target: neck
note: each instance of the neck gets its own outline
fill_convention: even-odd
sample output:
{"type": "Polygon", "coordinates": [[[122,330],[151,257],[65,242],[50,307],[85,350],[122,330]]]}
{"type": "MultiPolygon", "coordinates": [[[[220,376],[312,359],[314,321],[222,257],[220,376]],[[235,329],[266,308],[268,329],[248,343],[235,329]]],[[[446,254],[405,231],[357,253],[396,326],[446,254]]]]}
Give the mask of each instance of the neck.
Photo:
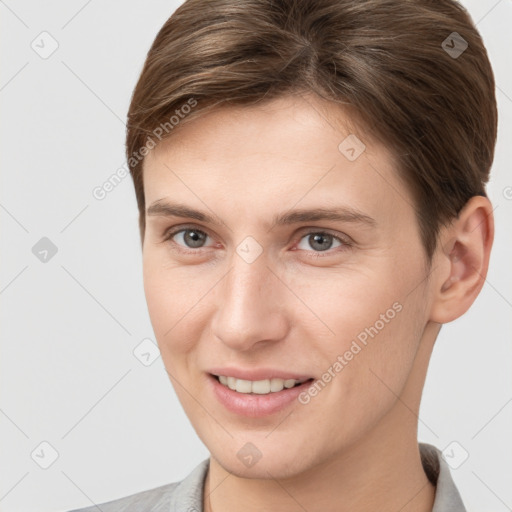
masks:
{"type": "Polygon", "coordinates": [[[242,510],[249,512],[264,510],[279,510],[284,512],[300,510],[330,512],[360,512],[377,509],[382,512],[432,512],[436,488],[429,482],[422,466],[417,442],[405,442],[401,440],[375,446],[371,442],[355,447],[341,457],[337,457],[293,478],[257,480],[240,478],[228,473],[211,458],[205,489],[205,512],[231,512],[242,510]]]}

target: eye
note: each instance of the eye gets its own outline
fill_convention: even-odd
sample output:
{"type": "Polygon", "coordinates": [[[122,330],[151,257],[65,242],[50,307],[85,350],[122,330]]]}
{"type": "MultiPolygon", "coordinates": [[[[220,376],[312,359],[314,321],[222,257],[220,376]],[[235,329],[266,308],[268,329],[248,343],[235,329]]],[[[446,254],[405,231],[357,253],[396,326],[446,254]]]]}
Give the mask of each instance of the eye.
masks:
{"type": "Polygon", "coordinates": [[[208,236],[208,234],[202,230],[196,228],[191,226],[169,231],[162,242],[171,241],[183,249],[200,249],[204,247],[203,245],[208,236]],[[175,238],[176,236],[176,240],[172,240],[175,238]]]}
{"type": "MultiPolygon", "coordinates": [[[[341,247],[341,250],[345,250],[351,246],[348,240],[346,240],[340,237],[324,231],[311,231],[300,238],[301,242],[296,246],[299,249],[311,252],[311,247],[315,253],[328,252],[329,255],[336,251],[329,251],[335,243],[339,244],[333,247],[338,248],[341,247]]],[[[323,256],[322,254],[315,254],[314,257],[323,256]]]]}
{"type": "MultiPolygon", "coordinates": [[[[346,250],[352,246],[349,240],[322,230],[312,230],[300,237],[299,242],[293,250],[299,249],[308,253],[313,253],[309,255],[315,258],[329,256],[337,252],[346,250]],[[329,250],[333,248],[339,250],[329,250]]],[[[193,226],[183,226],[178,229],[173,229],[164,235],[164,239],[161,243],[168,242],[172,244],[174,249],[180,252],[192,254],[197,254],[199,249],[213,247],[205,245],[206,241],[209,237],[208,233],[193,226]]]]}

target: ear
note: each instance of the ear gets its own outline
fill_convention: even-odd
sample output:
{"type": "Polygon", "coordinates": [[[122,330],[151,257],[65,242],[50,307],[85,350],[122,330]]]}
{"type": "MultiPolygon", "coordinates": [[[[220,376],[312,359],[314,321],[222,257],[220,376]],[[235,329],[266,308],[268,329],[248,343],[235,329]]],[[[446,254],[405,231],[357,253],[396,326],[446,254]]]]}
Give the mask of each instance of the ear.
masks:
{"type": "Polygon", "coordinates": [[[439,323],[446,323],[454,320],[464,314],[475,300],[482,288],[487,274],[491,250],[494,237],[494,220],[492,206],[488,198],[481,196],[474,196],[466,204],[457,217],[449,226],[442,229],[440,235],[439,244],[434,261],[436,270],[433,282],[433,299],[430,320],[439,323]]]}

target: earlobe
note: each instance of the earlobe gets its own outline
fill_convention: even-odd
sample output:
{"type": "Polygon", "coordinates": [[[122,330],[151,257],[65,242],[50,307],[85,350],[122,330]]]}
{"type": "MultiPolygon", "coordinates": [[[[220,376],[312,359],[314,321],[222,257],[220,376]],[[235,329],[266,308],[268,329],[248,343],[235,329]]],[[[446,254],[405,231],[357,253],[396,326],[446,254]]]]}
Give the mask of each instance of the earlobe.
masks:
{"type": "Polygon", "coordinates": [[[490,255],[494,234],[494,225],[492,207],[488,199],[481,196],[471,198],[451,225],[442,231],[440,248],[437,256],[436,277],[433,281],[434,289],[434,300],[432,305],[431,320],[440,323],[446,323],[454,320],[464,314],[475,300],[484,284],[487,273],[490,255]]]}

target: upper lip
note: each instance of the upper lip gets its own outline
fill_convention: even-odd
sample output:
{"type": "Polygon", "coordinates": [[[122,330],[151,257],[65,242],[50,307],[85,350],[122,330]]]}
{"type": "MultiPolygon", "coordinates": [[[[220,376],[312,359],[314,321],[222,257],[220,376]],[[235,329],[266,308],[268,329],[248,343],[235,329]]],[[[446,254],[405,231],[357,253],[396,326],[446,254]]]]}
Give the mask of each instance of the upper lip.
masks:
{"type": "Polygon", "coordinates": [[[293,379],[300,381],[311,379],[311,375],[300,374],[272,368],[243,369],[231,367],[216,367],[208,370],[209,373],[218,376],[230,376],[239,379],[254,381],[271,379],[274,378],[279,378],[285,380],[293,379]]]}

